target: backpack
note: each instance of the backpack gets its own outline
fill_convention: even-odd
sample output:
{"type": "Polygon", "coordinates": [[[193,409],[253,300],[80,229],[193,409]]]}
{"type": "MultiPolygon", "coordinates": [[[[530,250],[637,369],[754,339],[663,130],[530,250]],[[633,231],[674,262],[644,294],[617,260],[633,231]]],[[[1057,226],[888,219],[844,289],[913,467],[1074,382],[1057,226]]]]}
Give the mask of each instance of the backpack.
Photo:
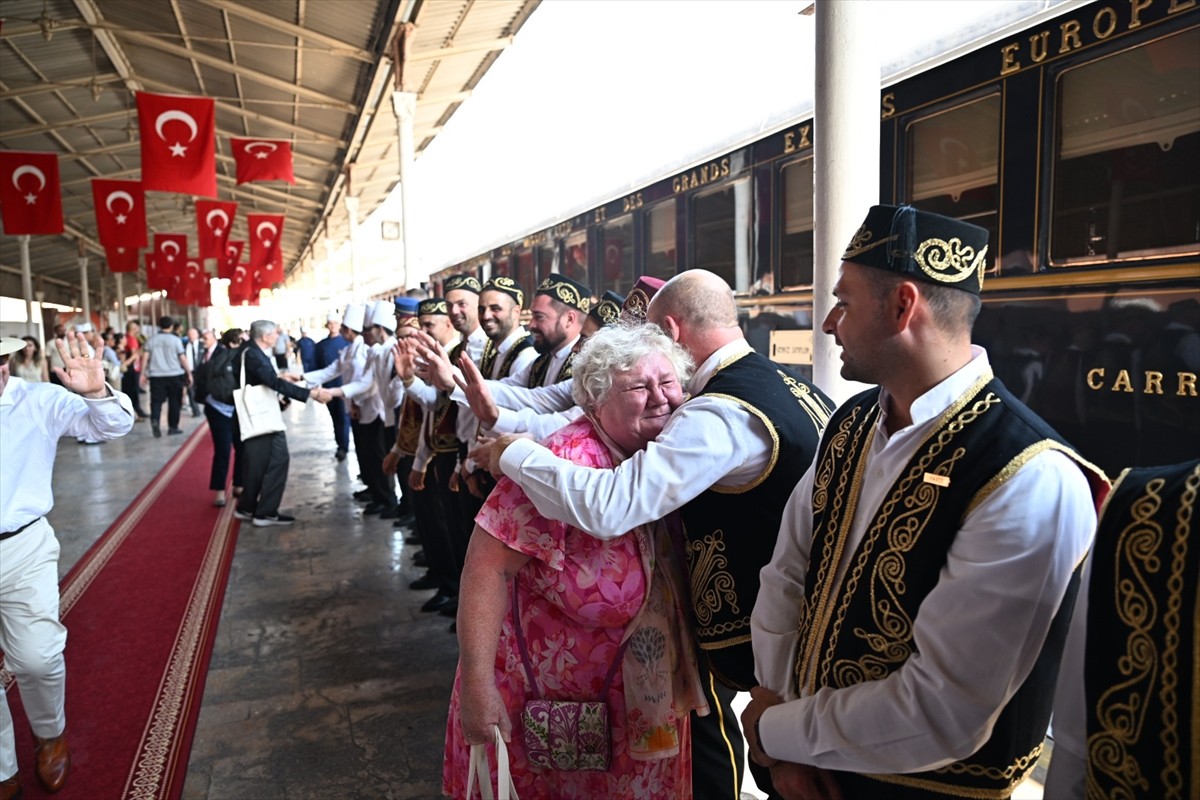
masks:
{"type": "Polygon", "coordinates": [[[234,369],[238,349],[221,347],[216,350],[208,361],[203,364],[196,381],[198,396],[206,397],[210,395],[219,402],[233,405],[233,392],[237,387],[238,377],[234,369]]]}

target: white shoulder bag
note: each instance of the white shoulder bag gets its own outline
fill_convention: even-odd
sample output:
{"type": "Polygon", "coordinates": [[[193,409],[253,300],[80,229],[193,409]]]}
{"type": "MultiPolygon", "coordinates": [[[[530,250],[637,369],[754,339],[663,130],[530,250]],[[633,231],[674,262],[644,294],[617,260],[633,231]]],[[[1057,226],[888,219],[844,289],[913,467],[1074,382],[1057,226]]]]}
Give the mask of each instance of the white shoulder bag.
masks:
{"type": "Polygon", "coordinates": [[[507,750],[498,726],[493,726],[497,759],[497,785],[498,799],[494,797],[486,748],[483,744],[471,746],[466,794],[468,798],[472,797],[477,776],[479,776],[481,797],[485,800],[520,800],[510,773],[507,750]]]}
{"type": "Polygon", "coordinates": [[[286,430],[277,393],[266,385],[258,385],[250,386],[246,385],[245,364],[246,353],[243,353],[240,374],[240,386],[232,392],[242,441],[272,433],[286,430]]]}

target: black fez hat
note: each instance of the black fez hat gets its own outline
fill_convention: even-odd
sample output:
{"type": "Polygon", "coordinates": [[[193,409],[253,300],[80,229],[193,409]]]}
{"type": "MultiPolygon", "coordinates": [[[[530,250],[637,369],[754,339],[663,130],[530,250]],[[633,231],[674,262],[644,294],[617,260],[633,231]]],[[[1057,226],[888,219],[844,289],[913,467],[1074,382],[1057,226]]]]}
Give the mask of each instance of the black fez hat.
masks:
{"type": "Polygon", "coordinates": [[[481,293],[481,285],[479,280],[471,274],[462,273],[453,275],[445,279],[443,283],[443,292],[446,293],[456,290],[466,290],[477,294],[481,293]]]}
{"type": "Polygon", "coordinates": [[[589,316],[596,320],[601,326],[609,325],[618,321],[622,307],[625,301],[625,297],[612,290],[606,290],[601,299],[592,306],[589,316]]]}
{"type": "Polygon", "coordinates": [[[551,272],[539,285],[535,294],[548,296],[587,315],[591,307],[590,290],[584,285],[566,276],[551,272]]]}
{"type": "Polygon", "coordinates": [[[447,301],[443,298],[435,297],[420,301],[418,308],[418,313],[421,316],[434,315],[448,315],[447,301]]]}
{"type": "Polygon", "coordinates": [[[872,207],[842,256],[842,260],[900,274],[910,278],[952,287],[978,295],[981,290],[984,272],[987,266],[988,230],[970,223],[907,206],[877,205],[872,207]]]}
{"type": "Polygon", "coordinates": [[[523,305],[524,293],[522,287],[517,281],[507,276],[497,276],[490,279],[483,285],[482,290],[487,291],[491,290],[501,292],[508,295],[513,298],[518,306],[523,305]]]}

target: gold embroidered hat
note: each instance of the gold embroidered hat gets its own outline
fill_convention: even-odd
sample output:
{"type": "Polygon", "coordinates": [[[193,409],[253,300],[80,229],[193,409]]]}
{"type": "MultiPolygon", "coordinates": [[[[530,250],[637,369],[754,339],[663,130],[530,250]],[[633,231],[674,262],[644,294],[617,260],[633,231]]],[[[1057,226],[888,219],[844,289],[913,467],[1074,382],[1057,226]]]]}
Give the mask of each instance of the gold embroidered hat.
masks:
{"type": "Polygon", "coordinates": [[[625,301],[625,297],[611,290],[606,290],[600,301],[594,303],[588,315],[595,320],[602,326],[613,324],[619,320],[622,307],[625,301]]]}
{"type": "Polygon", "coordinates": [[[448,309],[446,300],[443,298],[435,297],[420,301],[418,308],[418,313],[421,316],[436,315],[443,315],[448,316],[448,309]]]}
{"type": "Polygon", "coordinates": [[[464,273],[452,275],[444,280],[443,285],[443,292],[446,293],[457,290],[466,290],[476,294],[480,294],[482,290],[481,283],[474,275],[464,273]]]}
{"type": "Polygon", "coordinates": [[[664,280],[649,276],[641,276],[637,281],[625,299],[622,307],[621,318],[626,320],[645,321],[647,316],[647,308],[654,294],[665,284],[664,280]]]}
{"type": "Polygon", "coordinates": [[[419,327],[418,316],[420,303],[417,299],[404,296],[399,296],[394,299],[395,311],[395,317],[399,328],[413,327],[415,328],[419,327]]]}
{"type": "Polygon", "coordinates": [[[842,260],[897,273],[916,279],[952,287],[975,294],[980,293],[987,264],[988,231],[974,224],[907,206],[877,205],[872,207],[842,256],[842,260]]]}
{"type": "Polygon", "coordinates": [[[490,279],[483,284],[482,291],[487,291],[492,290],[501,292],[508,295],[513,298],[518,306],[522,305],[524,297],[523,289],[517,281],[507,276],[497,276],[490,279]]]}
{"type": "Polygon", "coordinates": [[[555,273],[551,273],[538,286],[535,294],[548,296],[562,303],[587,314],[591,306],[591,292],[586,286],[568,277],[555,273]]]}

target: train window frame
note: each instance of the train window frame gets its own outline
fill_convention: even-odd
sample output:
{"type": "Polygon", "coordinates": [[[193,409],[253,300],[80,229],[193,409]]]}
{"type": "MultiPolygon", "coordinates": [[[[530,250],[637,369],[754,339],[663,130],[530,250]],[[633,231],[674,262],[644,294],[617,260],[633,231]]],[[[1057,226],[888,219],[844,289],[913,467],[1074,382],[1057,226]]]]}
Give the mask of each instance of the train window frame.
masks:
{"type": "MultiPolygon", "coordinates": [[[[599,265],[598,270],[599,274],[594,277],[599,279],[602,290],[610,289],[625,295],[636,283],[639,265],[638,260],[635,213],[629,212],[605,219],[596,225],[596,232],[598,240],[599,265]],[[614,283],[607,276],[608,263],[607,253],[610,227],[627,226],[629,231],[629,242],[630,274],[628,280],[629,286],[622,293],[620,276],[614,283]]],[[[589,271],[594,272],[593,268],[589,267],[589,271]]],[[[624,257],[624,252],[622,252],[622,264],[624,257]]]]}
{"type": "Polygon", "coordinates": [[[679,238],[679,225],[681,214],[679,198],[675,196],[670,196],[639,209],[644,221],[644,233],[642,251],[635,259],[634,269],[641,274],[667,279],[679,273],[682,247],[679,238]],[[653,217],[656,212],[669,207],[672,212],[670,223],[673,259],[670,271],[666,276],[650,272],[650,265],[653,243],[653,217]]]}
{"type": "Polygon", "coordinates": [[[745,231],[746,236],[745,253],[747,260],[747,274],[744,288],[738,289],[736,277],[736,251],[734,265],[734,281],[728,281],[736,297],[749,297],[753,289],[756,264],[756,255],[754,247],[754,209],[756,200],[754,196],[754,177],[751,170],[739,170],[736,174],[689,193],[686,205],[687,269],[704,268],[697,264],[697,257],[699,249],[696,234],[697,214],[696,203],[708,197],[727,191],[733,192],[734,201],[735,243],[736,247],[736,222],[737,194],[741,186],[746,196],[747,212],[745,231]]]}
{"type": "MultiPolygon", "coordinates": [[[[790,285],[784,283],[783,268],[783,242],[786,224],[786,189],[785,172],[790,168],[808,162],[813,165],[815,183],[815,151],[810,147],[795,157],[779,160],[776,165],[774,194],[773,201],[775,206],[772,249],[776,257],[770,273],[776,290],[761,292],[767,294],[775,294],[779,292],[813,292],[814,283],[790,285]]],[[[815,195],[813,205],[813,223],[812,230],[815,236],[815,195]]],[[[815,281],[816,266],[815,261],[815,240],[814,251],[813,276],[815,281]]],[[[757,294],[752,290],[751,295],[757,294]]],[[[761,282],[760,278],[755,283],[761,282]]]]}
{"type": "Polygon", "coordinates": [[[1044,244],[1046,256],[1045,261],[1048,268],[1059,272],[1080,268],[1115,267],[1132,263],[1162,263],[1185,258],[1200,256],[1200,239],[1195,243],[1137,250],[1117,251],[1115,256],[1109,257],[1106,253],[1055,258],[1056,189],[1061,176],[1060,154],[1062,144],[1061,129],[1064,117],[1063,104],[1063,80],[1070,73],[1177,36],[1200,35],[1200,26],[1192,26],[1168,31],[1160,31],[1152,37],[1139,41],[1120,40],[1100,49],[1055,64],[1047,68],[1048,99],[1051,124],[1044,146],[1048,149],[1043,158],[1049,164],[1042,223],[1046,232],[1044,244]]]}

